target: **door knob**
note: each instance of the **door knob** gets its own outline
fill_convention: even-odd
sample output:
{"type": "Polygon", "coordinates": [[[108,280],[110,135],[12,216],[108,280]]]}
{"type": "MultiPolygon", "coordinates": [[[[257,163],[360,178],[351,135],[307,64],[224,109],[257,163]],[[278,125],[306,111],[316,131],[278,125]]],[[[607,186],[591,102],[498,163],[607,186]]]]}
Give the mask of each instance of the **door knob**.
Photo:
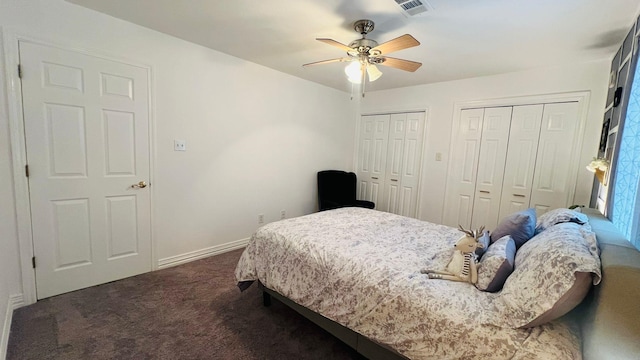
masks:
{"type": "Polygon", "coordinates": [[[131,185],[131,188],[143,188],[147,187],[148,184],[144,181],[140,181],[139,183],[131,185]]]}

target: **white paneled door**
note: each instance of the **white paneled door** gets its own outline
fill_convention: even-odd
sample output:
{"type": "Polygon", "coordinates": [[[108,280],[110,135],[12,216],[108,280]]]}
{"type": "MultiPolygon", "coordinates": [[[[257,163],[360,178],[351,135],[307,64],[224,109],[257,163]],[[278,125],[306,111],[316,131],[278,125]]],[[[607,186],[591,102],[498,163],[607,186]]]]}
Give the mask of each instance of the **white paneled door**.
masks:
{"type": "Polygon", "coordinates": [[[504,174],[507,147],[509,142],[509,134],[512,111],[512,107],[485,108],[477,169],[477,176],[471,228],[476,229],[482,226],[493,228],[497,225],[499,218],[499,210],[504,174]]]}
{"type": "Polygon", "coordinates": [[[383,184],[385,176],[387,147],[387,141],[389,129],[389,115],[371,115],[369,116],[363,116],[361,121],[361,136],[358,160],[358,167],[357,172],[359,184],[359,199],[373,201],[376,205],[376,209],[380,209],[381,203],[383,199],[383,184]]]}
{"type": "Polygon", "coordinates": [[[149,94],[147,69],[84,54],[21,41],[19,45],[22,74],[23,107],[29,180],[37,295],[39,299],[146,272],[151,270],[150,203],[149,188],[149,94]]]}
{"type": "Polygon", "coordinates": [[[531,190],[537,153],[543,109],[543,104],[515,106],[513,110],[507,154],[500,209],[500,219],[518,211],[524,210],[529,207],[531,190]]]}
{"type": "Polygon", "coordinates": [[[398,206],[396,208],[396,213],[404,216],[413,217],[417,216],[418,189],[420,180],[420,173],[422,158],[422,142],[425,112],[418,113],[409,113],[405,114],[405,136],[403,150],[403,165],[401,173],[401,188],[398,206]]]}
{"type": "Polygon", "coordinates": [[[575,159],[576,135],[578,128],[578,117],[579,107],[577,102],[570,102],[566,103],[545,104],[542,119],[536,165],[536,171],[533,178],[530,206],[536,209],[538,215],[555,208],[566,206],[571,200],[567,185],[575,166],[575,159]]]}
{"type": "Polygon", "coordinates": [[[361,117],[359,142],[357,160],[357,170],[359,199],[373,201],[377,210],[384,211],[411,217],[417,217],[418,188],[420,177],[422,142],[425,118],[425,112],[402,113],[375,115],[365,115],[361,117]]]}
{"type": "Polygon", "coordinates": [[[574,181],[572,177],[577,169],[578,143],[576,139],[579,123],[579,102],[567,102],[472,109],[463,109],[456,125],[452,153],[444,215],[444,223],[453,226],[459,224],[476,228],[483,225],[492,230],[501,219],[512,213],[534,206],[539,216],[549,209],[570,206],[574,181]]]}
{"type": "Polygon", "coordinates": [[[471,225],[472,216],[476,187],[478,157],[482,135],[483,122],[485,109],[466,109],[461,112],[458,129],[455,135],[456,146],[452,149],[452,162],[449,179],[450,193],[447,207],[445,217],[447,224],[455,226],[458,224],[468,229],[471,225]]]}
{"type": "Polygon", "coordinates": [[[410,217],[417,216],[418,187],[420,174],[422,141],[424,121],[424,112],[410,113],[391,114],[389,124],[389,137],[386,163],[387,168],[384,185],[384,200],[381,204],[380,210],[410,217]]]}
{"type": "Polygon", "coordinates": [[[401,178],[403,170],[403,155],[405,143],[406,121],[406,114],[394,114],[390,116],[388,146],[386,162],[387,170],[385,175],[384,188],[384,200],[380,205],[379,209],[383,211],[390,212],[398,214],[402,189],[401,182],[401,178]]]}

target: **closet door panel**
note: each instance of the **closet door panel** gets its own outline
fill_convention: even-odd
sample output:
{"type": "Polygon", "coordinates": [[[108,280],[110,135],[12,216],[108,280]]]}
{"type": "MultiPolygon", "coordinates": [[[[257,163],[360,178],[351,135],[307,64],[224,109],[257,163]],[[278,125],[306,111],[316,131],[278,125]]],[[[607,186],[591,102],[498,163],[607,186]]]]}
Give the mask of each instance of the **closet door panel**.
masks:
{"type": "Polygon", "coordinates": [[[357,198],[360,199],[368,199],[369,197],[368,195],[370,191],[369,184],[370,183],[359,178],[358,180],[357,189],[357,198]]]}
{"type": "Polygon", "coordinates": [[[459,219],[459,221],[454,220],[452,221],[448,221],[446,225],[457,227],[456,222],[466,228],[471,228],[471,219],[473,208],[473,197],[468,195],[458,194],[455,198],[451,200],[450,208],[454,209],[458,212],[452,215],[450,219],[459,219]]]}
{"type": "Polygon", "coordinates": [[[400,197],[399,201],[398,214],[409,217],[416,217],[417,192],[415,188],[407,187],[403,185],[401,189],[400,197]]]}
{"type": "Polygon", "coordinates": [[[403,155],[405,143],[406,123],[406,114],[394,114],[390,116],[389,129],[389,141],[388,150],[386,161],[387,170],[385,176],[385,187],[384,191],[386,204],[381,210],[395,213],[399,213],[400,190],[403,166],[403,155]]]}
{"type": "Polygon", "coordinates": [[[423,129],[424,129],[424,113],[406,113],[405,132],[405,137],[402,161],[401,180],[402,189],[400,195],[400,201],[397,213],[404,216],[413,217],[417,217],[417,213],[418,191],[420,176],[423,129]]]}
{"type": "Polygon", "coordinates": [[[529,205],[537,152],[544,104],[517,106],[513,109],[503,184],[499,220],[515,212],[527,209],[529,205]]]}
{"type": "Polygon", "coordinates": [[[380,208],[383,197],[382,192],[384,180],[387,149],[389,119],[389,115],[372,115],[361,117],[361,130],[359,144],[357,164],[358,188],[359,199],[372,201],[376,204],[376,208],[380,208]]]}
{"type": "Polygon", "coordinates": [[[540,215],[550,209],[569,206],[569,195],[570,190],[568,182],[572,169],[575,170],[575,166],[572,166],[573,150],[575,146],[578,121],[578,102],[567,103],[545,104],[543,113],[537,157],[531,197],[531,206],[535,208],[540,215]]]}
{"type": "MultiPolygon", "coordinates": [[[[373,144],[371,162],[372,160],[371,169],[371,176],[377,180],[383,179],[386,169],[386,158],[389,128],[389,115],[378,115],[374,117],[373,136],[373,144]]],[[[380,181],[376,182],[380,184],[380,181]]]]}
{"type": "Polygon", "coordinates": [[[478,160],[484,115],[484,109],[466,109],[461,111],[460,119],[451,156],[452,158],[449,172],[450,176],[450,180],[447,187],[447,204],[444,219],[445,224],[452,226],[456,226],[461,225],[466,228],[470,227],[475,194],[478,160]]]}
{"type": "Polygon", "coordinates": [[[389,158],[390,162],[388,162],[389,167],[388,176],[399,179],[401,175],[402,163],[402,154],[404,146],[404,139],[400,138],[393,138],[389,145],[389,158]]]}
{"type": "Polygon", "coordinates": [[[361,118],[361,126],[357,165],[358,187],[358,199],[370,200],[370,177],[372,164],[373,146],[374,118],[373,116],[366,116],[361,118]]]}
{"type": "Polygon", "coordinates": [[[372,201],[376,204],[376,209],[412,217],[417,217],[417,200],[421,163],[422,143],[425,115],[422,111],[418,113],[407,113],[376,115],[365,115],[361,117],[357,160],[358,192],[359,198],[372,201]]]}
{"type": "Polygon", "coordinates": [[[471,226],[474,228],[483,225],[488,228],[493,228],[497,225],[499,218],[499,212],[503,182],[507,148],[509,141],[509,133],[512,111],[512,107],[485,108],[477,171],[477,177],[471,226]]]}
{"type": "Polygon", "coordinates": [[[391,182],[386,185],[385,194],[385,198],[383,202],[385,207],[380,210],[393,213],[398,213],[399,203],[399,197],[400,187],[398,182],[391,182]]]}
{"type": "Polygon", "coordinates": [[[490,194],[482,193],[476,195],[473,211],[473,216],[471,224],[471,229],[478,229],[481,225],[491,229],[495,228],[495,225],[487,226],[486,224],[492,222],[492,207],[495,207],[495,203],[493,199],[490,194]]]}
{"type": "Polygon", "coordinates": [[[511,197],[512,196],[505,196],[508,194],[503,194],[503,198],[506,198],[506,202],[504,199],[501,203],[500,212],[500,219],[504,218],[504,217],[519,211],[525,210],[529,208],[529,200],[524,198],[519,199],[519,198],[515,196],[511,197]]]}
{"type": "Polygon", "coordinates": [[[381,203],[382,199],[382,191],[381,186],[378,182],[372,181],[369,185],[369,189],[368,193],[367,193],[369,197],[368,200],[373,202],[375,203],[377,209],[379,203],[381,203]]]}

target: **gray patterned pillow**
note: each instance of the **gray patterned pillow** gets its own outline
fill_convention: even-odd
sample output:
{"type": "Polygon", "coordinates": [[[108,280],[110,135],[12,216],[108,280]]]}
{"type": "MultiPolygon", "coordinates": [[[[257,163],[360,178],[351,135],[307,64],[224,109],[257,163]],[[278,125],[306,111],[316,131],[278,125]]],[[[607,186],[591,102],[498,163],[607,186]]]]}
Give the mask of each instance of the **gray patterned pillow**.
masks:
{"type": "Polygon", "coordinates": [[[512,214],[502,219],[501,221],[491,234],[491,241],[494,242],[506,235],[511,235],[515,243],[517,249],[534,236],[536,227],[536,214],[533,208],[528,209],[512,214]]]}
{"type": "Polygon", "coordinates": [[[558,208],[549,211],[543,214],[538,218],[536,226],[536,233],[539,233],[550,227],[559,223],[574,222],[579,224],[583,224],[588,222],[588,217],[580,212],[573,210],[565,208],[558,208]]]}
{"type": "Polygon", "coordinates": [[[543,321],[549,322],[565,313],[571,309],[560,305],[567,302],[567,298],[584,297],[592,283],[596,285],[600,282],[601,274],[599,252],[596,239],[589,224],[580,225],[572,222],[555,225],[540,233],[521,247],[516,254],[514,271],[507,279],[495,305],[500,309],[503,321],[515,328],[541,325],[543,321]],[[581,281],[580,273],[589,273],[589,282],[581,281]],[[563,312],[554,312],[550,316],[550,310],[561,307],[563,312]]]}
{"type": "Polygon", "coordinates": [[[483,256],[478,266],[478,279],[475,286],[480,290],[490,292],[496,292],[502,289],[505,282],[513,270],[516,252],[515,242],[508,234],[491,245],[483,256]]]}

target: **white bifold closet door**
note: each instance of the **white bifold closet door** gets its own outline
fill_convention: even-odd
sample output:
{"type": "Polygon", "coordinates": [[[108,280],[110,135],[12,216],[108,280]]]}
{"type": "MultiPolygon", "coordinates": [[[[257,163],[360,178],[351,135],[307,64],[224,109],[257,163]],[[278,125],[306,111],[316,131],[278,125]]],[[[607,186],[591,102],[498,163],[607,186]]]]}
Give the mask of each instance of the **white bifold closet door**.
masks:
{"type": "Polygon", "coordinates": [[[448,178],[449,180],[448,184],[449,192],[445,214],[445,218],[450,225],[460,224],[468,227],[471,223],[472,213],[476,186],[478,157],[480,150],[480,142],[482,134],[482,128],[484,113],[485,109],[473,109],[463,110],[460,117],[456,143],[456,145],[452,153],[451,165],[448,178]]]}
{"type": "Polygon", "coordinates": [[[387,148],[387,142],[389,130],[389,115],[374,115],[370,116],[363,116],[361,120],[361,130],[358,154],[358,169],[357,173],[358,181],[358,199],[372,201],[377,204],[382,200],[386,166],[387,148]]]}
{"type": "Polygon", "coordinates": [[[555,208],[570,206],[571,199],[569,189],[576,186],[570,182],[570,176],[573,170],[584,165],[576,163],[576,142],[575,135],[578,130],[578,117],[579,107],[577,102],[567,103],[546,104],[544,108],[536,161],[529,207],[535,208],[538,215],[555,208]]]}
{"type": "Polygon", "coordinates": [[[535,105],[521,106],[514,107],[512,116],[506,160],[503,184],[501,192],[502,196],[500,207],[499,219],[515,212],[527,209],[529,205],[540,132],[540,127],[544,105],[539,104],[535,105]]]}
{"type": "Polygon", "coordinates": [[[579,106],[577,102],[470,109],[462,110],[454,139],[445,206],[444,223],[453,226],[460,225],[476,228],[482,225],[492,230],[500,219],[516,211],[534,207],[539,215],[550,209],[569,205],[571,189],[570,176],[577,166],[571,162],[575,156],[579,106]]]}
{"type": "Polygon", "coordinates": [[[485,109],[484,113],[477,172],[477,178],[475,186],[475,198],[473,204],[471,227],[475,229],[486,224],[498,223],[499,211],[505,166],[506,152],[508,144],[512,107],[499,107],[485,109]]]}
{"type": "Polygon", "coordinates": [[[424,112],[406,113],[362,116],[360,126],[361,130],[358,151],[357,171],[359,194],[360,199],[373,201],[376,205],[375,209],[412,217],[417,217],[418,188],[420,175],[423,130],[424,126],[424,112]]]}

